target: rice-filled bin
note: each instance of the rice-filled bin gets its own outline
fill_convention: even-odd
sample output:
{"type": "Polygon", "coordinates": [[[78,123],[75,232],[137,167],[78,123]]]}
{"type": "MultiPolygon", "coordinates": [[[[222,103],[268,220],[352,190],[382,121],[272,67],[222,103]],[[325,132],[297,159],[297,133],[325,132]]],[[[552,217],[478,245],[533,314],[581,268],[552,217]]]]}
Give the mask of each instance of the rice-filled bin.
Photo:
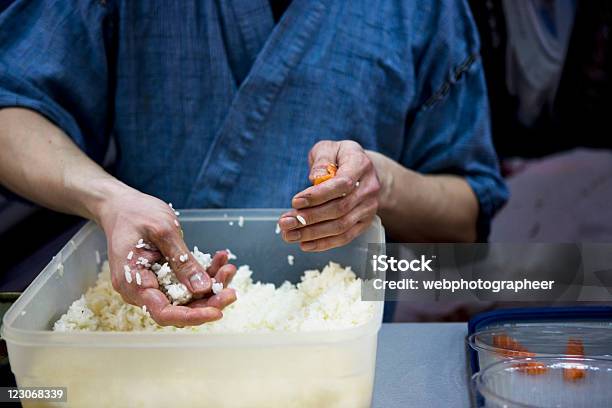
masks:
{"type": "MultiPolygon", "coordinates": [[[[24,406],[117,407],[146,407],[169,406],[204,407],[368,407],[371,403],[375,366],[378,331],[381,327],[383,303],[376,301],[374,317],[362,325],[345,329],[301,332],[225,333],[140,332],[56,332],[49,330],[71,304],[95,283],[101,262],[106,258],[106,238],[95,224],[89,223],[83,227],[42,272],[4,316],[1,336],[6,340],[12,369],[19,387],[67,387],[68,403],[24,402],[24,406]]],[[[330,260],[349,267],[360,277],[364,277],[368,243],[384,243],[384,231],[378,217],[367,231],[347,246],[320,253],[304,253],[297,245],[286,244],[276,232],[276,223],[282,210],[182,210],[180,219],[187,245],[212,251],[229,248],[240,258],[234,263],[250,265],[255,280],[280,284],[287,279],[295,284],[306,269],[322,269],[330,260]]]]}

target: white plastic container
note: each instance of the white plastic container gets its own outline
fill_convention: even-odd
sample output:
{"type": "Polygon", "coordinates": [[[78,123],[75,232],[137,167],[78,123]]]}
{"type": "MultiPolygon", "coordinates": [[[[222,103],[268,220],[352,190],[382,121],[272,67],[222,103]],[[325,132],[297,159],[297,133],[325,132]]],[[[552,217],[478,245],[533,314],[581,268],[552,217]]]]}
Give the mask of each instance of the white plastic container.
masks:
{"type": "MultiPolygon", "coordinates": [[[[78,233],[42,272],[4,316],[1,334],[7,343],[12,370],[20,387],[67,387],[68,404],[56,404],[62,407],[336,407],[358,408],[370,406],[376,359],[377,335],[382,319],[382,302],[377,302],[375,317],[365,325],[345,330],[299,333],[221,334],[128,332],[120,333],[87,332],[69,333],[51,332],[50,327],[87,288],[94,284],[99,268],[97,261],[106,259],[106,242],[102,232],[91,222],[78,233]]],[[[211,251],[228,248],[238,255],[237,264],[250,264],[256,280],[280,283],[285,280],[296,282],[304,270],[322,267],[330,260],[351,266],[357,275],[364,276],[367,244],[384,242],[384,232],[379,219],[375,220],[369,230],[348,246],[323,253],[302,253],[296,245],[285,244],[274,229],[281,210],[181,210],[181,222],[188,246],[196,245],[202,250],[211,251]],[[293,267],[286,262],[288,254],[295,257],[293,267]],[[238,225],[243,216],[243,227],[238,225]]],[[[24,406],[55,406],[50,403],[25,402],[24,406]]]]}

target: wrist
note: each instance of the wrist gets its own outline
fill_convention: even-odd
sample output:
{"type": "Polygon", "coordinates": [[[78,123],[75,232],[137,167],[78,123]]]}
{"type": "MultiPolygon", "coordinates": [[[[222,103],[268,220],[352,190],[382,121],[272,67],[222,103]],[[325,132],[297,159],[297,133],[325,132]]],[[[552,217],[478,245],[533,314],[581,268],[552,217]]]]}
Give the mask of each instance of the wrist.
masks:
{"type": "Polygon", "coordinates": [[[92,180],[88,185],[88,192],[84,195],[83,204],[86,213],[85,216],[94,221],[103,228],[107,219],[115,213],[113,209],[122,197],[124,197],[128,194],[132,194],[135,190],[111,176],[92,180]]]}
{"type": "Polygon", "coordinates": [[[395,182],[395,175],[393,169],[395,162],[382,154],[374,151],[366,150],[366,153],[372,162],[374,166],[380,184],[379,197],[379,211],[384,212],[394,207],[395,195],[393,194],[395,182]]]}

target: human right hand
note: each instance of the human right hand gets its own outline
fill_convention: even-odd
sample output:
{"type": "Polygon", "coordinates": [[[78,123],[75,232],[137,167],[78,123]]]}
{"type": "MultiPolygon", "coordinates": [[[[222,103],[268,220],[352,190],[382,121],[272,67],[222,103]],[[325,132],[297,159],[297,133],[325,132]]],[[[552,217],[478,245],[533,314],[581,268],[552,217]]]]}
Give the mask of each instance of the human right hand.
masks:
{"type": "Polygon", "coordinates": [[[235,291],[227,287],[236,272],[236,266],[227,263],[229,255],[224,251],[216,253],[210,266],[205,269],[197,261],[188,249],[183,239],[179,223],[173,209],[162,201],[121,184],[104,202],[100,209],[97,219],[107,237],[109,262],[113,287],[118,291],[126,302],[138,306],[145,306],[154,320],[161,325],[187,326],[198,325],[220,319],[222,315],[221,310],[236,300],[235,291]],[[141,257],[145,258],[150,264],[167,262],[175,273],[179,281],[185,285],[193,295],[194,302],[182,306],[172,305],[166,296],[160,289],[155,273],[136,261],[141,257]],[[222,282],[225,289],[216,295],[212,293],[212,277],[218,282],[222,282]],[[136,248],[136,244],[142,238],[147,247],[136,248]],[[128,282],[125,265],[129,268],[132,280],[128,282]],[[184,263],[180,257],[185,254],[189,256],[184,263]],[[136,276],[139,272],[141,284],[137,284],[136,276]],[[129,252],[133,252],[131,259],[127,259],[129,252]]]}

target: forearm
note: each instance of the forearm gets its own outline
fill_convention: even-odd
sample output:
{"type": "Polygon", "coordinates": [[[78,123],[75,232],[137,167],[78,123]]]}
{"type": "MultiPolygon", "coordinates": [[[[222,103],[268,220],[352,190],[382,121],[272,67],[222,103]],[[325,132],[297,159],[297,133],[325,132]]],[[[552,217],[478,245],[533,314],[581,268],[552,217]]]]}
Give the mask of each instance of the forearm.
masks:
{"type": "Polygon", "coordinates": [[[367,151],[377,170],[381,185],[380,203],[378,212],[388,233],[393,240],[407,242],[472,242],[476,240],[476,225],[478,214],[478,201],[471,187],[462,177],[450,175],[423,175],[408,169],[379,153],[367,151]]]}
{"type": "Polygon", "coordinates": [[[0,183],[12,191],[41,205],[63,212],[77,215],[98,221],[98,215],[104,202],[117,191],[128,187],[118,181],[85,155],[70,139],[65,133],[42,116],[32,111],[18,108],[7,108],[0,111],[0,183]]]}

